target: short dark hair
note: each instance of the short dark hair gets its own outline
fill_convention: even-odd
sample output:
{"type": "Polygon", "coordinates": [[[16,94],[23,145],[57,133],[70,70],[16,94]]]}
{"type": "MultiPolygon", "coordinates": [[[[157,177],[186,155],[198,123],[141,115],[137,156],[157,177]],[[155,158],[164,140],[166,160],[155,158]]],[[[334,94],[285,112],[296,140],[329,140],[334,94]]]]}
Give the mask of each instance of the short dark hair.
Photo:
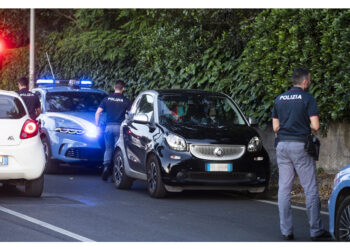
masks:
{"type": "Polygon", "coordinates": [[[293,84],[301,84],[304,79],[307,78],[310,73],[310,70],[306,68],[296,68],[293,73],[292,76],[292,80],[293,84]]]}
{"type": "Polygon", "coordinates": [[[18,82],[21,86],[28,87],[29,83],[28,78],[24,77],[20,77],[22,78],[18,79],[18,82]]]}
{"type": "Polygon", "coordinates": [[[118,80],[115,82],[114,89],[119,90],[121,90],[126,87],[124,86],[126,85],[124,81],[120,80],[118,80]]]}

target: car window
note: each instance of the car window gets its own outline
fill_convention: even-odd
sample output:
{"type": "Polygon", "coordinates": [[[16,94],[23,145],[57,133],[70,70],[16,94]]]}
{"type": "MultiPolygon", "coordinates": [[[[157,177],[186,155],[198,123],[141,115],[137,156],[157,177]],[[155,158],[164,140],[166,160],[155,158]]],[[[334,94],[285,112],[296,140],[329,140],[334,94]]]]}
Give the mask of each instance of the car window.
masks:
{"type": "Polygon", "coordinates": [[[78,112],[84,112],[88,111],[89,112],[96,111],[104,97],[108,95],[100,93],[84,92],[50,92],[46,94],[46,108],[48,112],[69,112],[73,111],[78,112]]]}
{"type": "Polygon", "coordinates": [[[238,109],[230,99],[224,96],[203,94],[187,94],[185,95],[175,94],[159,96],[159,114],[160,122],[164,124],[170,123],[175,124],[197,125],[214,126],[223,126],[227,127],[233,125],[246,125],[244,120],[238,109]]]}
{"type": "Polygon", "coordinates": [[[142,96],[138,104],[135,114],[146,114],[149,120],[151,120],[153,119],[154,107],[154,98],[150,95],[146,94],[142,96]]]}
{"type": "Polygon", "coordinates": [[[0,119],[19,119],[26,115],[26,112],[24,107],[22,103],[17,97],[4,95],[0,95],[0,119]]]}

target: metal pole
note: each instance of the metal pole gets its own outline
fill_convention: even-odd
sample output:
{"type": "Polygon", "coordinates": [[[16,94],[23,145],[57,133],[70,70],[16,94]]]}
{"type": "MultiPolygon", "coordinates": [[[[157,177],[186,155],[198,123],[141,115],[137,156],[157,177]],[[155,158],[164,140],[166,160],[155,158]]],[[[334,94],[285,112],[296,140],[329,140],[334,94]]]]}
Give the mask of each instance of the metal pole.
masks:
{"type": "Polygon", "coordinates": [[[30,56],[29,75],[29,89],[31,90],[34,86],[34,76],[35,72],[34,63],[35,45],[35,13],[34,9],[30,9],[30,56]]]}

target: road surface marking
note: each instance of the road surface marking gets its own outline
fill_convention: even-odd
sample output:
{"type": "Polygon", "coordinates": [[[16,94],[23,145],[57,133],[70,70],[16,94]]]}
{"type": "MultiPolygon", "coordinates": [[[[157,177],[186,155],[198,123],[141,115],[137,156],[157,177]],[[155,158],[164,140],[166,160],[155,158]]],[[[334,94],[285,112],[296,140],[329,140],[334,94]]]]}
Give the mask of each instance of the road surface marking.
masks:
{"type": "MultiPolygon", "coordinates": [[[[264,203],[276,205],[278,206],[278,202],[276,202],[265,200],[254,200],[256,201],[264,203]]],[[[304,210],[302,211],[307,211],[307,209],[306,208],[292,205],[291,207],[295,209],[304,210]]],[[[329,213],[324,211],[320,211],[320,213],[325,215],[329,215],[329,213]]]]}
{"type": "Polygon", "coordinates": [[[63,229],[47,223],[31,217],[14,211],[1,206],[0,207],[0,211],[7,213],[22,219],[38,225],[46,228],[59,233],[75,239],[82,242],[96,242],[90,239],[79,235],[68,231],[63,229]]]}

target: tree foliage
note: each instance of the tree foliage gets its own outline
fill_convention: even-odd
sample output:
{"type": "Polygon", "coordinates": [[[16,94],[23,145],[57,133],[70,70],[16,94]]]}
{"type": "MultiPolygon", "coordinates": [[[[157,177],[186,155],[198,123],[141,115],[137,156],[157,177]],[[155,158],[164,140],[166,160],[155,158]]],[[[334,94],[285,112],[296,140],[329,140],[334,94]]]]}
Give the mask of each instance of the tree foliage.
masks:
{"type": "MultiPolygon", "coordinates": [[[[349,110],[350,85],[348,72],[349,62],[350,11],[331,9],[275,9],[271,10],[211,9],[80,9],[76,10],[41,10],[40,18],[54,21],[54,26],[44,22],[41,26],[46,33],[37,40],[37,75],[43,77],[52,75],[47,62],[45,52],[50,55],[56,78],[88,78],[93,80],[98,87],[110,91],[112,83],[117,79],[124,79],[128,84],[128,95],[132,98],[142,90],[147,89],[180,88],[202,89],[223,92],[233,97],[242,108],[245,114],[258,118],[261,126],[270,122],[273,99],[291,86],[291,73],[295,67],[307,67],[311,69],[313,82],[311,93],[315,96],[321,111],[321,119],[324,129],[330,121],[341,121],[350,117],[349,110]]],[[[11,63],[0,72],[2,87],[8,85],[13,72],[26,72],[27,68],[16,71],[14,67],[22,67],[25,63],[11,63]]],[[[23,59],[28,56],[22,52],[23,59]]]]}

